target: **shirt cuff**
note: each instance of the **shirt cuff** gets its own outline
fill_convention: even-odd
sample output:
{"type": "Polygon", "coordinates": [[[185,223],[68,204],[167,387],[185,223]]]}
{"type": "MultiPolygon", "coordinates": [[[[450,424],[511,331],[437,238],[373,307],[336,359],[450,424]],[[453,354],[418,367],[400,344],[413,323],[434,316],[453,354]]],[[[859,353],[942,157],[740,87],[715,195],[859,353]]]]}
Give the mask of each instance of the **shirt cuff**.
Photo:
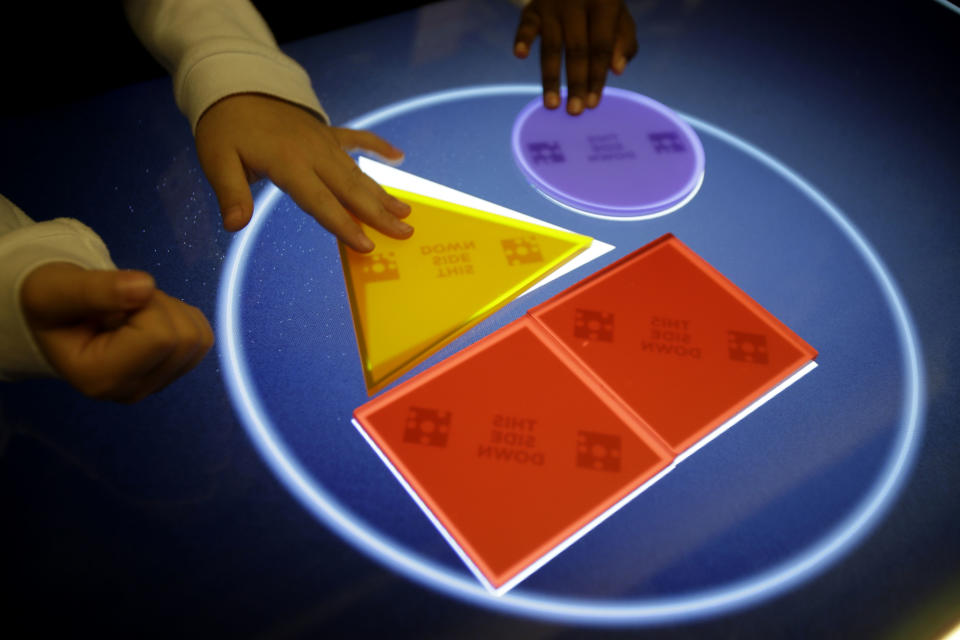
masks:
{"type": "Polygon", "coordinates": [[[259,93],[282,99],[307,109],[329,124],[329,119],[321,106],[311,85],[309,76],[302,67],[279,50],[244,39],[218,38],[205,43],[191,52],[190,60],[178,67],[174,80],[174,91],[178,107],[187,116],[194,134],[199,119],[210,106],[226,96],[243,93],[259,93]]]}

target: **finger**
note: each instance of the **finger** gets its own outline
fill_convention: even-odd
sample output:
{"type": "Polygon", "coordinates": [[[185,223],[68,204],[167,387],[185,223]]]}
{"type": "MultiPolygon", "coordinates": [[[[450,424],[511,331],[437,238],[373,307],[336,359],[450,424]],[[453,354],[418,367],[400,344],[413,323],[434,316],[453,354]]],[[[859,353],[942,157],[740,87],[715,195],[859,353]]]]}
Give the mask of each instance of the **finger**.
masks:
{"type": "Polygon", "coordinates": [[[291,168],[289,175],[273,176],[273,180],[281,190],[289,194],[304,211],[330,232],[354,250],[364,253],[372,251],[375,245],[363,232],[361,228],[324,183],[313,171],[301,167],[291,168]]]}
{"type": "Polygon", "coordinates": [[[192,369],[201,361],[208,351],[207,333],[208,323],[199,310],[159,291],[158,302],[164,309],[174,331],[176,344],[167,356],[155,368],[143,375],[134,394],[135,401],[164,388],[192,369]]]}
{"type": "MultiPolygon", "coordinates": [[[[381,137],[368,131],[339,128],[330,129],[336,138],[341,149],[346,152],[356,150],[372,153],[395,164],[403,160],[403,152],[381,137]]],[[[411,211],[410,206],[389,194],[377,183],[371,179],[362,183],[361,187],[372,192],[383,207],[393,215],[399,218],[405,218],[411,211]]],[[[349,174],[354,169],[350,168],[346,170],[349,174]]]]}
{"type": "MultiPolygon", "coordinates": [[[[337,128],[332,130],[341,148],[345,152],[358,149],[372,152],[395,162],[402,160],[404,153],[382,138],[368,131],[337,128]]],[[[378,183],[363,174],[362,178],[357,186],[373,195],[379,203],[379,206],[385,208],[389,213],[398,218],[405,218],[411,211],[410,206],[386,192],[378,183]]],[[[351,166],[345,169],[348,175],[354,173],[356,165],[350,160],[351,166]]],[[[409,234],[407,228],[397,227],[395,232],[409,234]]],[[[341,157],[341,162],[347,159],[341,157]]]]}
{"type": "Polygon", "coordinates": [[[102,332],[85,341],[79,349],[70,349],[66,345],[57,352],[58,368],[70,382],[86,395],[96,398],[127,402],[135,401],[146,394],[141,394],[143,378],[166,360],[177,346],[177,334],[164,306],[158,302],[162,292],[157,292],[150,304],[130,315],[127,323],[114,331],[102,332]]]}
{"type": "Polygon", "coordinates": [[[65,263],[51,263],[35,269],[26,279],[21,289],[21,303],[30,323],[45,327],[64,325],[137,309],[148,303],[155,290],[155,282],[150,274],[134,270],[112,271],[86,270],[76,265],[65,263]]]}
{"type": "MultiPolygon", "coordinates": [[[[401,218],[408,216],[411,210],[408,205],[389,194],[377,183],[361,171],[356,175],[359,170],[355,162],[347,155],[331,159],[327,158],[315,169],[322,180],[327,172],[326,166],[331,162],[335,163],[343,173],[342,179],[347,180],[358,179],[357,187],[373,195],[382,207],[396,217],[401,218]]],[[[330,128],[341,150],[345,151],[360,150],[375,154],[395,163],[403,160],[403,152],[381,137],[369,131],[343,128],[330,128]]],[[[406,233],[407,228],[399,227],[395,231],[406,233]]],[[[335,195],[340,196],[338,192],[334,190],[335,195]]]]}
{"type": "Polygon", "coordinates": [[[203,340],[203,347],[205,352],[209,350],[214,344],[216,338],[209,321],[200,309],[194,307],[190,307],[196,316],[198,316],[197,321],[200,326],[203,340]]]}
{"type": "Polygon", "coordinates": [[[413,233],[413,228],[399,218],[409,213],[410,207],[389,194],[371,178],[360,170],[358,166],[345,156],[345,162],[337,167],[335,176],[327,176],[328,167],[317,167],[317,173],[345,208],[362,221],[388,236],[400,239],[408,237],[413,233]]]}
{"type": "Polygon", "coordinates": [[[567,112],[572,115],[579,115],[583,110],[586,98],[589,63],[589,48],[586,21],[582,8],[567,10],[562,17],[562,22],[564,42],[564,52],[566,65],[567,101],[567,112]]]}
{"type": "Polygon", "coordinates": [[[560,105],[560,77],[563,48],[563,31],[559,22],[551,15],[541,16],[541,33],[540,60],[544,102],[545,108],[554,109],[560,105]]]}
{"type": "Polygon", "coordinates": [[[158,291],[148,307],[132,315],[126,325],[113,332],[99,334],[83,351],[82,356],[71,363],[73,370],[68,379],[84,393],[93,397],[127,403],[136,402],[166,386],[196,366],[205,356],[213,342],[212,332],[206,319],[199,310],[158,291]]]}
{"type": "Polygon", "coordinates": [[[184,363],[180,370],[177,372],[176,377],[181,377],[194,368],[204,359],[214,343],[214,335],[208,320],[199,309],[190,305],[185,305],[187,312],[191,314],[194,321],[199,330],[199,346],[193,358],[184,363]]]}
{"type": "Polygon", "coordinates": [[[617,22],[617,38],[614,45],[614,49],[611,64],[611,69],[618,75],[623,73],[627,64],[636,54],[638,50],[638,44],[636,38],[636,29],[634,21],[626,9],[621,9],[617,22]]]}
{"type": "Polygon", "coordinates": [[[227,231],[237,231],[245,227],[252,217],[253,209],[253,201],[249,185],[248,174],[239,155],[232,148],[228,150],[202,154],[200,158],[201,166],[217,197],[224,226],[227,231]]]}
{"type": "Polygon", "coordinates": [[[128,316],[128,312],[121,312],[112,312],[102,315],[93,326],[99,331],[111,331],[118,328],[127,322],[128,316]]]}
{"type": "Polygon", "coordinates": [[[514,46],[514,55],[519,58],[524,59],[529,55],[532,45],[540,31],[541,20],[538,12],[532,5],[528,5],[521,14],[521,18],[516,32],[514,46]]]}
{"type": "Polygon", "coordinates": [[[610,3],[598,3],[594,8],[593,12],[589,15],[589,56],[588,89],[586,100],[586,107],[595,108],[599,102],[606,79],[606,75],[612,61],[614,42],[616,37],[619,12],[619,5],[610,3]]]}
{"type": "Polygon", "coordinates": [[[403,151],[394,146],[386,140],[369,131],[340,128],[332,128],[333,133],[344,152],[359,150],[370,152],[393,163],[402,161],[404,156],[403,151]]]}

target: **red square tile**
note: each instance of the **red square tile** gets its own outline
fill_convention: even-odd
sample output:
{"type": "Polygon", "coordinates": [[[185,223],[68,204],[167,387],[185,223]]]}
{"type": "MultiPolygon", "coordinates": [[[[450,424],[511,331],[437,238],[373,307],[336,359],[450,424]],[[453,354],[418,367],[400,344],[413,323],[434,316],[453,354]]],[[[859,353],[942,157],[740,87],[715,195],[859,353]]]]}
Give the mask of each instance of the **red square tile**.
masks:
{"type": "Polygon", "coordinates": [[[536,324],[526,317],[482,340],[425,373],[359,408],[355,415],[363,429],[494,590],[505,585],[572,538],[666,466],[671,456],[636,424],[635,420],[571,368],[557,345],[535,333],[536,324]]]}
{"type": "Polygon", "coordinates": [[[683,452],[816,357],[816,351],[672,235],[665,236],[588,278],[529,312],[595,375],[662,437],[675,453],[683,452]]]}

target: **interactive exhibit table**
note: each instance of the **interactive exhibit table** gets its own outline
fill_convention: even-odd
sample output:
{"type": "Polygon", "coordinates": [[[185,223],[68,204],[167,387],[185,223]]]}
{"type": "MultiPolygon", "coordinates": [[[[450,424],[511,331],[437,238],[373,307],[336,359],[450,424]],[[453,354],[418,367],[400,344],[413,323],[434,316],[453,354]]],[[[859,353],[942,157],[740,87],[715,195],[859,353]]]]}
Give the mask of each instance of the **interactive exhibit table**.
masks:
{"type": "Polygon", "coordinates": [[[216,326],[217,348],[193,374],[135,407],[88,402],[49,380],[4,387],[2,461],[9,574],[23,616],[46,605],[101,624],[293,637],[322,633],[425,637],[564,635],[613,626],[667,637],[812,635],[932,637],[957,617],[960,520],[956,511],[957,310],[957,90],[940,56],[957,50],[942,25],[960,32],[960,14],[933,1],[912,6],[846,6],[831,21],[814,11],[637,4],[640,53],[625,75],[613,78],[599,107],[578,117],[542,108],[535,66],[508,55],[516,13],[507,3],[441,3],[291,44],[337,124],[376,131],[407,152],[399,168],[361,157],[359,166],[412,208],[413,237],[399,242],[368,230],[378,248],[362,255],[338,244],[272,184],[258,185],[254,221],[235,236],[218,229],[217,209],[164,81],[145,83],[67,107],[3,122],[3,136],[21,155],[3,158],[3,192],[37,218],[68,209],[102,232],[118,264],[153,271],[161,287],[201,307],[216,326]],[[861,74],[834,61],[880,46],[897,30],[927,39],[895,65],[861,74]],[[72,152],[102,159],[102,167],[56,167],[38,171],[65,139],[72,152]],[[803,50],[808,39],[823,43],[823,53],[803,50]]]}

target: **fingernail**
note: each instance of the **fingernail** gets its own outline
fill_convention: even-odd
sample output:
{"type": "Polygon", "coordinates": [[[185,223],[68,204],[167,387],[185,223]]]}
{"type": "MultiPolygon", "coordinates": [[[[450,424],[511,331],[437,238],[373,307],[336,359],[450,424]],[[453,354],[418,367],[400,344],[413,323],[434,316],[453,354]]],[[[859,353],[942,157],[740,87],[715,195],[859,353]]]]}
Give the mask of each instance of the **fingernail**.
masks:
{"type": "Polygon", "coordinates": [[[142,272],[132,271],[119,271],[115,283],[116,289],[124,303],[129,304],[137,304],[141,303],[152,294],[155,288],[155,281],[150,275],[142,272]]]}
{"type": "Polygon", "coordinates": [[[597,93],[590,92],[586,99],[586,106],[591,109],[596,107],[599,101],[599,97],[597,93]]]}
{"type": "Polygon", "coordinates": [[[242,225],[243,212],[241,207],[238,205],[234,205],[223,212],[222,217],[224,227],[229,230],[234,230],[238,228],[242,225]]]}
{"type": "Polygon", "coordinates": [[[366,236],[362,236],[357,242],[357,250],[363,253],[367,253],[373,250],[375,246],[373,242],[368,238],[366,236]]]}
{"type": "Polygon", "coordinates": [[[623,72],[627,62],[625,56],[618,56],[614,62],[613,68],[615,73],[619,74],[623,72]]]}
{"type": "Polygon", "coordinates": [[[414,229],[411,225],[401,222],[400,221],[397,227],[399,231],[408,236],[413,233],[414,229]]]}
{"type": "Polygon", "coordinates": [[[514,52],[516,56],[522,57],[526,57],[529,52],[528,48],[527,48],[526,44],[521,42],[516,44],[514,52]]]}
{"type": "Polygon", "coordinates": [[[411,207],[407,204],[395,198],[391,198],[387,204],[387,209],[392,213],[397,216],[403,217],[407,215],[411,212],[411,207]]]}
{"type": "Polygon", "coordinates": [[[545,94],[545,106],[549,109],[553,109],[557,108],[560,104],[560,99],[559,95],[555,92],[549,92],[545,94]]]}
{"type": "Polygon", "coordinates": [[[574,115],[579,114],[583,108],[583,104],[581,98],[577,97],[572,97],[568,102],[568,112],[574,115]]]}

